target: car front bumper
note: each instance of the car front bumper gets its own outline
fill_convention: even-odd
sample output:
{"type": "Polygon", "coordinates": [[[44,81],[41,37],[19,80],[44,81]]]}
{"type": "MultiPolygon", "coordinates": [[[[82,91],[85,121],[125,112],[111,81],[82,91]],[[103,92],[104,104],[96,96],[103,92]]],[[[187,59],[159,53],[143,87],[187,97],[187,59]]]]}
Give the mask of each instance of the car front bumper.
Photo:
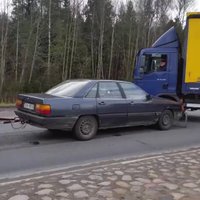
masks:
{"type": "Polygon", "coordinates": [[[72,129],[74,126],[78,117],[73,116],[57,117],[48,117],[40,116],[30,113],[18,110],[16,110],[15,113],[22,121],[24,121],[29,124],[35,126],[50,129],[67,130],[72,130],[72,129]]]}

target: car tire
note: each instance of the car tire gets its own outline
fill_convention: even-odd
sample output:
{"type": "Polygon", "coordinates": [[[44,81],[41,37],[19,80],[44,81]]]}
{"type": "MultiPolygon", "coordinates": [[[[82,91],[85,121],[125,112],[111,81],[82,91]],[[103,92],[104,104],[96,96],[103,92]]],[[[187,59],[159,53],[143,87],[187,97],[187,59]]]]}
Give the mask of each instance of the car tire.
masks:
{"type": "Polygon", "coordinates": [[[164,110],[161,114],[159,118],[158,124],[157,124],[159,129],[162,130],[167,130],[171,128],[173,124],[174,117],[172,111],[168,110],[164,110]]]}
{"type": "Polygon", "coordinates": [[[97,133],[98,125],[96,118],[92,116],[83,116],[79,118],[75,125],[73,132],[74,132],[74,137],[75,135],[76,139],[81,140],[89,140],[95,137],[96,133],[97,133]]]}

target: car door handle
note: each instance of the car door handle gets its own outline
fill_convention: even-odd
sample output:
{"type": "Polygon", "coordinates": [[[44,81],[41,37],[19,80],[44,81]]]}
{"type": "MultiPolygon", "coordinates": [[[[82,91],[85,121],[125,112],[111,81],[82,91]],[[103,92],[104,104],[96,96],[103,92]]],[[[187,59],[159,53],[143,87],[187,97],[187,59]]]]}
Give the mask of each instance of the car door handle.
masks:
{"type": "Polygon", "coordinates": [[[131,101],[130,104],[134,104],[134,101],[131,101]]]}
{"type": "Polygon", "coordinates": [[[105,105],[105,102],[102,101],[102,102],[97,103],[100,105],[105,105]]]}
{"type": "Polygon", "coordinates": [[[166,83],[162,85],[163,90],[164,89],[168,89],[168,83],[166,83]]]}

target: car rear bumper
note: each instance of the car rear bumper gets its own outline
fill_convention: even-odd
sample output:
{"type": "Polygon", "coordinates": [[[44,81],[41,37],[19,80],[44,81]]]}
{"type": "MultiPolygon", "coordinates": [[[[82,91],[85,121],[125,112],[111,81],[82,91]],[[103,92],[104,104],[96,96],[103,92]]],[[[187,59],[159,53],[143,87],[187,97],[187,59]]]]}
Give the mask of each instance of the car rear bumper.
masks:
{"type": "Polygon", "coordinates": [[[74,126],[78,117],[71,116],[61,117],[45,117],[36,115],[26,112],[18,110],[14,112],[19,118],[27,123],[32,125],[34,126],[41,127],[49,129],[53,129],[68,130],[72,130],[72,129],[74,126]]]}

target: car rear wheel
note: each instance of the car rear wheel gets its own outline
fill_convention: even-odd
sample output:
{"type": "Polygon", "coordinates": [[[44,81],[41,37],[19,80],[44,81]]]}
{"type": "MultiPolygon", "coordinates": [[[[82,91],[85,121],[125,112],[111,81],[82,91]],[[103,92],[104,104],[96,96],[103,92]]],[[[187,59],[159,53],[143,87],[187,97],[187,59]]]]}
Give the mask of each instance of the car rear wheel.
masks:
{"type": "Polygon", "coordinates": [[[174,118],[173,115],[172,111],[168,110],[164,110],[161,114],[158,122],[158,128],[161,130],[167,130],[171,128],[172,127],[174,118]]]}
{"type": "Polygon", "coordinates": [[[74,130],[74,134],[77,139],[82,140],[89,140],[95,137],[96,133],[97,133],[98,125],[96,118],[92,116],[83,116],[81,117],[80,117],[76,123],[73,132],[74,130]]]}

